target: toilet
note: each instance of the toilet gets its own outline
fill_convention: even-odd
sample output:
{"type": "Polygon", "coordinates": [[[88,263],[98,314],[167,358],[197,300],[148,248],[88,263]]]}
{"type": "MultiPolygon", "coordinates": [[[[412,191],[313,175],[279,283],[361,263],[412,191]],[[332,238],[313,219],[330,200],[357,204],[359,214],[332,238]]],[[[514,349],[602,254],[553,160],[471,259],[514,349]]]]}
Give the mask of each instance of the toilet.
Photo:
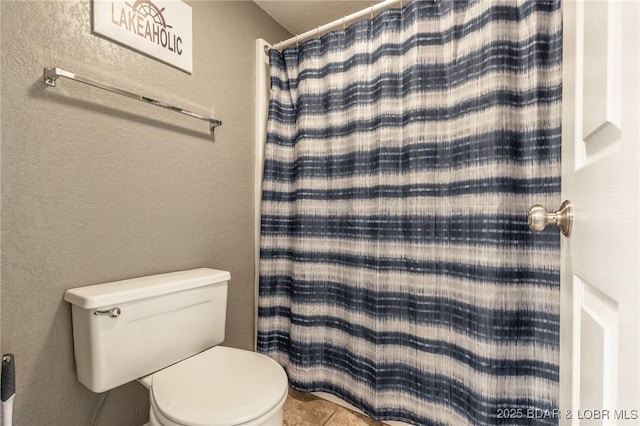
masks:
{"type": "Polygon", "coordinates": [[[93,392],[100,393],[137,379],[150,391],[149,426],[281,426],[283,422],[283,406],[288,390],[287,376],[282,367],[269,357],[250,351],[220,346],[224,339],[229,272],[204,268],[69,289],[63,299],[71,304],[76,368],[78,380],[93,392]]]}

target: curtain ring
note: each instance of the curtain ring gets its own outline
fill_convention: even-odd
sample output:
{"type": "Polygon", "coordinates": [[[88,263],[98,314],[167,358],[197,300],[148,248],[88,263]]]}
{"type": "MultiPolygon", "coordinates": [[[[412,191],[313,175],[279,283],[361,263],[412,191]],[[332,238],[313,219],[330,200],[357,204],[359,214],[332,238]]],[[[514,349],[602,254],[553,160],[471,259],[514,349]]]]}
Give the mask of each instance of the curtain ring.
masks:
{"type": "Polygon", "coordinates": [[[346,29],[346,24],[345,19],[346,21],[346,16],[343,15],[342,23],[343,25],[343,31],[347,30],[346,29]]]}
{"type": "Polygon", "coordinates": [[[296,48],[300,47],[299,46],[298,39],[298,34],[296,34],[295,39],[296,44],[296,48]]]}
{"type": "Polygon", "coordinates": [[[370,13],[370,19],[373,20],[373,12],[374,6],[375,5],[371,4],[370,13]]]}
{"type": "Polygon", "coordinates": [[[318,38],[319,40],[320,36],[320,26],[318,26],[317,29],[316,34],[316,38],[318,38]]]}

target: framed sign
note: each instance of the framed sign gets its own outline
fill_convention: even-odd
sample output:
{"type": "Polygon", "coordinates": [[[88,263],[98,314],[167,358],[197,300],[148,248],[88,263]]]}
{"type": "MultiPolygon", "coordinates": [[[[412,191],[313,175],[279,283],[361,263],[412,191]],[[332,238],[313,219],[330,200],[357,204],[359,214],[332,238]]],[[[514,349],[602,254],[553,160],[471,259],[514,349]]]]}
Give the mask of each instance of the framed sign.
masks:
{"type": "Polygon", "coordinates": [[[180,0],[93,0],[93,32],[176,67],[192,74],[192,7],[180,0]]]}

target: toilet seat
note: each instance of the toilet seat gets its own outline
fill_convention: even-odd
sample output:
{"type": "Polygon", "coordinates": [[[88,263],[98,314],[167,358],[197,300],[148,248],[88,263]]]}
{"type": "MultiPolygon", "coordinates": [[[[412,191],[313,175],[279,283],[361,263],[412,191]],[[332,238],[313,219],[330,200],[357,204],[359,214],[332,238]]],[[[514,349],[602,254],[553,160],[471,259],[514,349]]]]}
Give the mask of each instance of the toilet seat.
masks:
{"type": "MultiPolygon", "coordinates": [[[[235,426],[258,426],[275,425],[279,426],[283,425],[283,416],[282,407],[287,396],[286,394],[279,403],[268,412],[260,417],[235,426]]],[[[188,426],[180,423],[177,423],[166,417],[162,414],[153,400],[151,398],[150,421],[144,426],[188,426]]]]}
{"type": "Polygon", "coordinates": [[[287,377],[282,367],[269,357],[253,352],[220,346],[216,346],[199,354],[152,374],[150,393],[152,408],[159,420],[166,424],[197,426],[227,426],[249,424],[281,405],[286,397],[288,388],[287,377]]]}

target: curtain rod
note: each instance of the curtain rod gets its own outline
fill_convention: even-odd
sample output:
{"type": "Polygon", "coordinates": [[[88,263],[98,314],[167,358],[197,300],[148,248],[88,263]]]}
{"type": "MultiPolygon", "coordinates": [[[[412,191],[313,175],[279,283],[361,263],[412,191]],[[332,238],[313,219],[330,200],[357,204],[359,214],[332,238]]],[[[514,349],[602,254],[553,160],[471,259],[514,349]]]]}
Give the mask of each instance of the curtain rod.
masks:
{"type": "Polygon", "coordinates": [[[295,36],[274,45],[271,48],[279,50],[299,43],[321,35],[340,27],[344,27],[347,22],[353,21],[366,16],[372,17],[377,12],[388,8],[392,5],[398,3],[402,3],[402,0],[385,0],[369,7],[341,18],[312,30],[310,30],[300,35],[295,36]]]}
{"type": "Polygon", "coordinates": [[[43,77],[44,83],[52,87],[56,87],[56,79],[62,77],[115,93],[123,96],[167,109],[176,112],[187,115],[194,118],[208,122],[210,131],[213,137],[215,128],[222,125],[222,121],[197,113],[178,107],[116,87],[87,78],[60,68],[55,67],[49,69],[45,68],[43,72],[43,77]]]}

